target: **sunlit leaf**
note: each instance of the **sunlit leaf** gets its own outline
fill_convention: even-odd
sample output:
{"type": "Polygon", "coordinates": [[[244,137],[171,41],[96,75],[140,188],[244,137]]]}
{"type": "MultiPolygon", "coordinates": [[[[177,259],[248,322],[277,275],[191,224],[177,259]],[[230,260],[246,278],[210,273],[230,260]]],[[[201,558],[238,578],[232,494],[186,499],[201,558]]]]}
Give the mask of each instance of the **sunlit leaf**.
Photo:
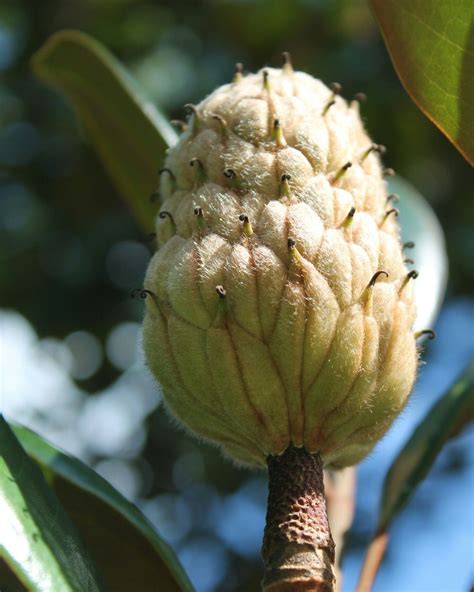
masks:
{"type": "Polygon", "coordinates": [[[419,276],[414,284],[417,313],[414,329],[419,330],[433,328],[444,298],[447,284],[448,270],[448,263],[444,235],[440,224],[433,210],[425,198],[409,183],[397,175],[389,179],[389,191],[400,196],[400,201],[396,205],[400,213],[399,218],[403,242],[415,241],[415,247],[405,250],[405,256],[413,259],[414,264],[409,266],[419,271],[419,276]]]}
{"type": "Polygon", "coordinates": [[[75,524],[100,570],[109,589],[115,592],[128,592],[132,590],[143,592],[192,592],[193,588],[171,548],[162,539],[135,505],[129,502],[105,480],[78,460],[63,454],[36,434],[23,427],[14,426],[15,433],[28,453],[44,470],[49,476],[49,483],[75,524]]]}
{"type": "Polygon", "coordinates": [[[29,590],[45,592],[76,592],[80,591],[97,592],[106,589],[100,586],[96,571],[80,539],[74,526],[55,495],[48,486],[42,473],[35,463],[30,460],[5,420],[0,415],[0,556],[21,581],[29,590]]]}
{"type": "Polygon", "coordinates": [[[392,520],[406,504],[428,472],[447,439],[459,431],[474,418],[474,362],[468,366],[465,372],[443,397],[439,399],[415,429],[413,433],[393,463],[385,479],[378,525],[378,531],[386,530],[392,520]]]}
{"type": "Polygon", "coordinates": [[[408,93],[422,111],[447,136],[470,163],[474,164],[474,3],[470,0],[434,1],[430,0],[370,0],[389,52],[397,72],[408,93]]]}
{"type": "Polygon", "coordinates": [[[42,79],[61,90],[73,105],[80,121],[114,183],[130,207],[138,222],[147,230],[151,229],[156,208],[149,199],[157,184],[158,170],[164,158],[166,148],[176,142],[176,134],[164,117],[153,104],[141,95],[136,85],[120,63],[100,43],[83,33],[76,31],[62,31],[54,34],[34,56],[32,62],[35,73],[42,79]]]}

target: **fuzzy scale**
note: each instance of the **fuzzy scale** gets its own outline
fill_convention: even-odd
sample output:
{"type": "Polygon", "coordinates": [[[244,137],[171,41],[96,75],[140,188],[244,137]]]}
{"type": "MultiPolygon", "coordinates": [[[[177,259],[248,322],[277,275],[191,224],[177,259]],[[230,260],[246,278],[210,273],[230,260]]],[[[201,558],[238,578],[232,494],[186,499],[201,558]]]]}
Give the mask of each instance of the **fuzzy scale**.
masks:
{"type": "Polygon", "coordinates": [[[148,298],[144,326],[144,348],[149,366],[163,387],[165,401],[173,414],[192,431],[221,445],[226,453],[240,462],[263,465],[267,456],[282,453],[290,444],[320,453],[326,465],[341,467],[356,463],[368,453],[404,407],[416,376],[417,354],[412,328],[415,313],[411,286],[403,260],[395,215],[388,215],[387,194],[379,159],[363,127],[357,102],[348,103],[310,75],[285,69],[268,69],[219,88],[198,106],[179,142],[169,152],[161,178],[162,203],[156,226],[159,247],[149,266],[144,287],[153,294],[148,298]],[[378,270],[385,270],[373,285],[369,281],[378,270]]]}

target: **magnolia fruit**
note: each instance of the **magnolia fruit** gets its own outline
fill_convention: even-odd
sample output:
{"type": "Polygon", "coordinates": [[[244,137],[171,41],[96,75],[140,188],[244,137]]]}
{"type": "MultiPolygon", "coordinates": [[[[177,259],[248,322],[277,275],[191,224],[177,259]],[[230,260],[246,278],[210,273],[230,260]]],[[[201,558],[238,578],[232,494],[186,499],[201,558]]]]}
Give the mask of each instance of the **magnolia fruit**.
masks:
{"type": "Polygon", "coordinates": [[[220,445],[235,461],[264,466],[268,456],[279,455],[291,445],[318,453],[326,466],[338,468],[353,464],[365,457],[404,407],[413,384],[417,367],[417,353],[412,326],[415,314],[412,286],[416,273],[405,266],[392,196],[388,196],[384,176],[394,171],[383,169],[379,159],[385,148],[371,142],[360,118],[358,97],[349,103],[339,96],[339,84],[329,87],[303,72],[294,72],[289,62],[281,69],[268,69],[246,76],[238,69],[233,82],[219,88],[197,106],[190,105],[191,117],[177,144],[171,148],[160,176],[161,207],[156,222],[158,249],[149,264],[143,294],[147,295],[143,342],[148,365],[161,384],[167,407],[189,430],[220,445]]]}

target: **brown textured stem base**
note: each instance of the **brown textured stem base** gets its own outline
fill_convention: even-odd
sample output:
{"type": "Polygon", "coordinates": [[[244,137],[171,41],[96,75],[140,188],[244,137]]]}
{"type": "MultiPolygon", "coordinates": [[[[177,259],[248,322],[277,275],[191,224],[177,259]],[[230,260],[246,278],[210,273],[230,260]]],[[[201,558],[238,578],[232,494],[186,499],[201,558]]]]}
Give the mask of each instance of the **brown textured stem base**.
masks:
{"type": "Polygon", "coordinates": [[[304,449],[291,446],[280,456],[272,456],[267,459],[269,474],[269,490],[266,523],[262,551],[265,568],[263,587],[264,592],[333,592],[335,583],[333,568],[335,551],[327,516],[324,490],[322,461],[318,454],[310,454],[304,449]]]}

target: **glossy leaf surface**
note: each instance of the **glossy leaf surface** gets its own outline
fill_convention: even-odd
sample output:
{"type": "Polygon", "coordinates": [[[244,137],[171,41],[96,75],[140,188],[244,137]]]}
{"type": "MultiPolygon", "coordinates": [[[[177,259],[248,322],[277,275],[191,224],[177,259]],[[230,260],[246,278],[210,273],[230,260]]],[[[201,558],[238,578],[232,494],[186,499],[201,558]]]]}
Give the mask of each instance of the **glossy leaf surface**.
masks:
{"type": "Polygon", "coordinates": [[[30,460],[6,421],[0,415],[0,556],[17,577],[29,590],[41,592],[99,592],[106,589],[101,586],[95,569],[73,524],[56,497],[47,484],[41,471],[35,463],[30,460]]]}
{"type": "Polygon", "coordinates": [[[474,5],[473,0],[371,0],[372,7],[380,26],[387,47],[399,77],[408,93],[425,115],[447,136],[470,163],[474,165],[474,5]]]}
{"type": "Polygon", "coordinates": [[[137,507],[128,501],[105,480],[78,460],[60,452],[40,437],[26,428],[14,426],[15,433],[30,456],[37,461],[48,475],[51,486],[78,529],[92,556],[102,573],[109,589],[118,592],[136,590],[151,592],[158,590],[162,592],[191,592],[193,588],[172,550],[157,533],[137,507]]]}
{"type": "Polygon", "coordinates": [[[146,230],[152,230],[156,206],[150,200],[150,196],[157,186],[158,170],[164,158],[166,148],[177,140],[177,136],[165,118],[152,103],[144,98],[122,65],[98,42],[86,34],[76,31],[62,31],[54,34],[34,56],[32,62],[35,73],[42,79],[62,91],[74,107],[80,122],[109,174],[140,224],[146,230]]]}
{"type": "Polygon", "coordinates": [[[419,276],[414,284],[417,313],[414,329],[418,331],[433,328],[445,295],[448,276],[448,263],[444,235],[440,224],[433,210],[427,200],[409,183],[399,176],[389,178],[389,192],[397,194],[401,200],[395,204],[400,213],[399,218],[403,242],[415,241],[415,247],[405,250],[405,256],[413,259],[414,264],[408,266],[419,271],[419,276]]]}

